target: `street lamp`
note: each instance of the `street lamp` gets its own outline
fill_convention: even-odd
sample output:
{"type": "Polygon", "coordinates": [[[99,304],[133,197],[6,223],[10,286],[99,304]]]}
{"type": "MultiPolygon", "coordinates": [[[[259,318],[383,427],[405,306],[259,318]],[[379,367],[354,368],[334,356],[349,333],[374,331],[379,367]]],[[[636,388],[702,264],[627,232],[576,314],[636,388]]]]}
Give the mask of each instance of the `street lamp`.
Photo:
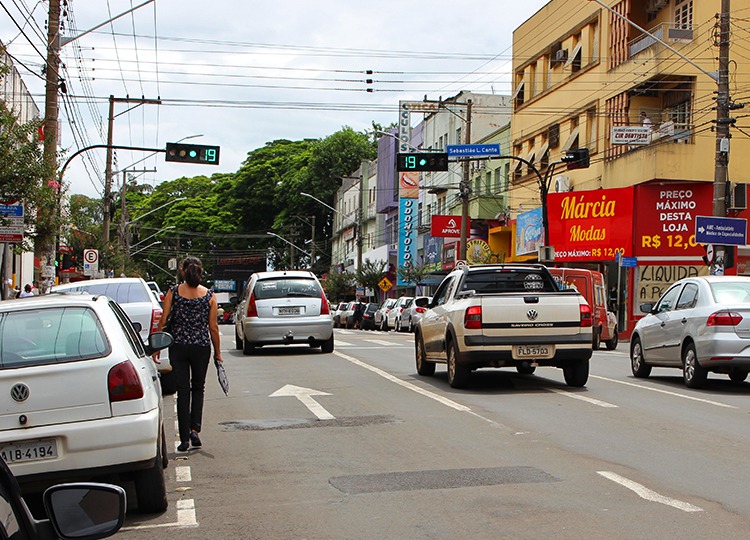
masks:
{"type": "Polygon", "coordinates": [[[126,222],[125,224],[128,226],[133,223],[165,207],[180,201],[186,200],[188,197],[179,197],[174,199],[173,199],[164,204],[145,213],[132,220],[126,222]]]}
{"type": "MultiPolygon", "coordinates": [[[[311,266],[312,264],[312,255],[308,252],[300,248],[291,242],[279,235],[275,233],[271,232],[266,232],[267,235],[273,236],[279,239],[293,247],[302,253],[306,255],[311,258],[311,266]]],[[[293,264],[292,262],[292,266],[294,266],[293,264]]]]}
{"type": "Polygon", "coordinates": [[[129,246],[129,250],[130,249],[134,248],[141,244],[149,240],[162,232],[175,228],[175,226],[169,226],[158,230],[144,239],[135,244],[131,246],[129,246]]]}
{"type": "Polygon", "coordinates": [[[160,241],[156,241],[144,247],[129,254],[131,256],[146,250],[156,245],[162,244],[162,242],[160,241]]]}
{"type": "Polygon", "coordinates": [[[349,223],[355,227],[357,247],[357,268],[361,270],[362,264],[362,242],[360,217],[362,209],[361,206],[361,195],[362,187],[360,183],[360,208],[356,219],[352,220],[348,216],[312,195],[304,192],[300,192],[300,195],[308,197],[312,199],[336,213],[342,216],[344,219],[349,220],[349,223]]]}

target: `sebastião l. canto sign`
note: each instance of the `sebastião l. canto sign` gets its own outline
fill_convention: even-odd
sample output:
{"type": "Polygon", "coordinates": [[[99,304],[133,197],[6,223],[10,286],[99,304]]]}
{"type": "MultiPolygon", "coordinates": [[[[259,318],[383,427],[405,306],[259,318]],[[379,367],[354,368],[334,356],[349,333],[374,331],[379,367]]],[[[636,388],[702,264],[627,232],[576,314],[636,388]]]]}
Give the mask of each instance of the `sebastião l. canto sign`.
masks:
{"type": "Polygon", "coordinates": [[[614,260],[617,254],[628,257],[632,255],[632,237],[634,213],[634,188],[630,186],[625,188],[603,189],[575,192],[550,193],[547,198],[550,245],[555,247],[555,262],[596,261],[614,260]]]}

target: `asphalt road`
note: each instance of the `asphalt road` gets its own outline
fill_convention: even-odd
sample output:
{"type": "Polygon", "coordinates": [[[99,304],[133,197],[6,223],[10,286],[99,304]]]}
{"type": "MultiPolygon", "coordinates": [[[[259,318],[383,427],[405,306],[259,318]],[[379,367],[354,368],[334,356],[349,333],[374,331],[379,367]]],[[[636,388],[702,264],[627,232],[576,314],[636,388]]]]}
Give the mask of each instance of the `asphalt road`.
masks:
{"type": "MultiPolygon", "coordinates": [[[[169,510],[155,517],[130,511],[122,538],[178,537],[182,540],[212,538],[282,539],[351,539],[520,538],[591,539],[744,538],[750,533],[750,499],[747,495],[750,439],[750,383],[734,384],[726,376],[710,375],[707,388],[693,391],[683,386],[678,370],[655,369],[650,379],[634,379],[630,374],[626,342],[615,351],[596,351],[587,388],[567,388],[560,370],[540,367],[534,375],[523,376],[510,369],[475,371],[469,390],[451,390],[442,365],[430,379],[416,375],[412,335],[336,329],[336,351],[330,355],[305,347],[262,348],[257,356],[245,356],[234,348],[233,326],[222,326],[225,364],[230,380],[230,397],[223,396],[212,368],[207,387],[202,449],[172,457],[168,472],[169,510]]],[[[169,436],[175,437],[173,397],[167,398],[169,436]]]]}

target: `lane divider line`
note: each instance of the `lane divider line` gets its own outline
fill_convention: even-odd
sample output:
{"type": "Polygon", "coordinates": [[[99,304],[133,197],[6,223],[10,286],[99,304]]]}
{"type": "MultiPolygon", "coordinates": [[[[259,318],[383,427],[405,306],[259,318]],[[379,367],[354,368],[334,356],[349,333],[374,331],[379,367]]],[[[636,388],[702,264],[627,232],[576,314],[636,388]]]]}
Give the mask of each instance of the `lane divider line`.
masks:
{"type": "Polygon", "coordinates": [[[642,485],[610,471],[597,471],[598,474],[632,491],[642,498],[649,501],[669,506],[685,512],[701,512],[705,510],[686,502],[664,496],[654,491],[649,489],[642,485]]]}
{"type": "Polygon", "coordinates": [[[605,408],[618,408],[617,405],[581,395],[579,394],[564,390],[551,388],[549,391],[574,399],[580,400],[593,405],[605,408]]]}
{"type": "Polygon", "coordinates": [[[738,407],[726,404],[675,392],[660,389],[625,381],[618,380],[600,376],[591,375],[590,377],[610,382],[624,385],[650,391],[699,402],[724,408],[734,409],[738,409],[738,407]]]}
{"type": "Polygon", "coordinates": [[[175,468],[176,476],[176,482],[189,482],[192,480],[191,475],[191,468],[188,466],[179,466],[175,468]]]}

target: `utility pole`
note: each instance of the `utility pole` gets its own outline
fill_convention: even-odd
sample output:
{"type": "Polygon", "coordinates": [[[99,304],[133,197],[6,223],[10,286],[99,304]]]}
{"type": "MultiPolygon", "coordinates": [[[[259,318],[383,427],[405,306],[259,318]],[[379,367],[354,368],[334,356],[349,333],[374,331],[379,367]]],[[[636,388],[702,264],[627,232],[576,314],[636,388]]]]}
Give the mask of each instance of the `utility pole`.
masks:
{"type": "Polygon", "coordinates": [[[314,272],[315,256],[315,215],[311,215],[311,241],[310,256],[311,260],[310,265],[310,269],[314,272]]]}
{"type": "MultiPolygon", "coordinates": [[[[730,139],[730,126],[733,121],[729,116],[731,105],[729,85],[730,8],[730,0],[722,0],[719,24],[719,61],[717,81],[718,85],[716,103],[717,118],[716,123],[716,144],[713,203],[713,215],[717,217],[726,217],[726,189],[727,185],[730,139]]],[[[711,274],[724,274],[725,246],[715,246],[715,256],[711,264],[711,274]]]]}
{"type": "Polygon", "coordinates": [[[57,182],[57,169],[58,109],[60,32],[60,0],[50,0],[47,34],[47,49],[45,87],[45,115],[43,127],[44,139],[43,158],[46,174],[44,190],[51,189],[55,195],[40,205],[37,227],[38,236],[35,245],[36,254],[40,261],[42,292],[47,292],[54,283],[55,276],[56,240],[57,227],[56,222],[58,214],[57,201],[60,187],[57,182]]]}
{"type": "Polygon", "coordinates": [[[124,114],[141,105],[148,104],[161,104],[161,99],[129,98],[116,98],[110,94],[109,101],[108,130],[107,141],[107,150],[105,174],[105,184],[103,206],[103,239],[105,243],[110,241],[110,226],[112,216],[110,212],[110,205],[112,197],[112,175],[113,147],[113,131],[114,119],[119,115],[124,114]],[[136,103],[136,106],[126,110],[117,115],[114,115],[114,105],[116,102],[127,103],[136,103]]]}
{"type": "MultiPolygon", "coordinates": [[[[466,159],[463,163],[463,175],[459,192],[462,202],[461,206],[462,210],[461,220],[460,251],[459,259],[465,261],[467,257],[467,246],[469,227],[469,197],[471,192],[470,183],[470,160],[466,159]]],[[[472,107],[472,100],[467,98],[466,123],[465,144],[471,144],[472,107]]]]}

